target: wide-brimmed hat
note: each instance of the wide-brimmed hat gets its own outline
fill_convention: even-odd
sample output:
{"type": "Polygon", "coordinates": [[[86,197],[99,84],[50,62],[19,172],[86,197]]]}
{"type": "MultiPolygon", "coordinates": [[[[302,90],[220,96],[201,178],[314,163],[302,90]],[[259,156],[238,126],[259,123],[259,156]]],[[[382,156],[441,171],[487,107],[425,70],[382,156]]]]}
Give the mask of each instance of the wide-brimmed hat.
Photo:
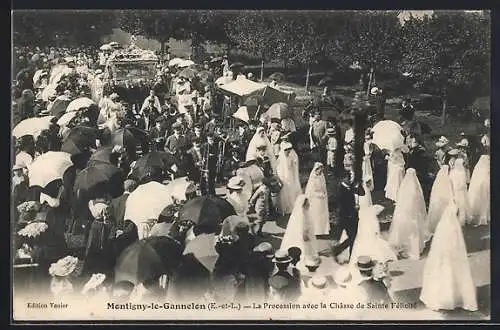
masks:
{"type": "Polygon", "coordinates": [[[311,281],[311,285],[315,288],[319,289],[323,289],[327,287],[328,282],[325,276],[316,275],[312,277],[311,281]]]}
{"type": "Polygon", "coordinates": [[[437,148],[438,147],[442,147],[448,144],[449,142],[449,141],[445,136],[441,136],[436,143],[437,148]]]}
{"type": "Polygon", "coordinates": [[[349,268],[345,266],[341,266],[334,274],[333,279],[336,284],[341,287],[345,287],[349,284],[348,283],[352,281],[352,274],[349,268]]]}
{"type": "Polygon", "coordinates": [[[244,179],[238,176],[233,176],[235,177],[230,178],[226,186],[228,189],[235,190],[242,190],[245,184],[245,183],[244,179]]]}
{"type": "Polygon", "coordinates": [[[260,253],[264,255],[265,255],[266,258],[274,258],[274,251],[272,244],[268,242],[262,242],[253,249],[253,252],[260,253]]]}
{"type": "Polygon", "coordinates": [[[283,250],[277,250],[275,254],[273,260],[274,263],[290,263],[292,260],[287,251],[283,250]]]}
{"type": "Polygon", "coordinates": [[[335,134],[336,130],[335,132],[335,128],[331,127],[329,128],[327,128],[327,134],[335,134]]]}
{"type": "Polygon", "coordinates": [[[12,171],[21,170],[27,166],[24,164],[14,164],[13,168],[11,169],[14,170],[12,171]]]}
{"type": "Polygon", "coordinates": [[[468,147],[469,145],[469,144],[468,140],[464,138],[465,139],[461,139],[456,145],[456,146],[461,147],[468,147]]]}
{"type": "Polygon", "coordinates": [[[51,276],[64,277],[69,276],[81,267],[81,263],[77,257],[71,256],[67,256],[59,260],[55,263],[52,263],[49,269],[49,273],[51,276]]]}
{"type": "Polygon", "coordinates": [[[359,256],[357,260],[356,267],[361,271],[370,271],[373,269],[375,265],[375,261],[369,256],[359,256]]]}

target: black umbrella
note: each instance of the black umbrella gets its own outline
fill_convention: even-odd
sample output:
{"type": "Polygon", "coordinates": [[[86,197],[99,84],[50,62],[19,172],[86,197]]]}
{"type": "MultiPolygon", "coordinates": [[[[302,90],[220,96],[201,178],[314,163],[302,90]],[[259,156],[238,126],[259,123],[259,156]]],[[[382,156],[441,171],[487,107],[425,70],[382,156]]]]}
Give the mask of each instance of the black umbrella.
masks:
{"type": "Polygon", "coordinates": [[[319,81],[318,86],[326,86],[332,84],[334,80],[333,79],[332,77],[328,76],[327,76],[323,78],[319,81]]]}
{"type": "Polygon", "coordinates": [[[135,148],[138,143],[143,142],[146,138],[147,134],[145,131],[135,127],[127,126],[127,127],[119,129],[112,133],[112,144],[117,145],[124,147],[131,148],[135,148]]]}
{"type": "Polygon", "coordinates": [[[160,172],[168,169],[174,164],[176,160],[172,155],[165,152],[157,151],[153,151],[143,156],[137,160],[131,175],[132,178],[140,181],[151,173],[160,172]]]}
{"type": "Polygon", "coordinates": [[[129,281],[135,284],[141,283],[159,278],[162,274],[171,274],[178,266],[183,252],[182,245],[168,237],[159,236],[161,237],[151,237],[143,239],[126,248],[119,256],[115,268],[115,282],[124,281],[129,281]]]}
{"type": "Polygon", "coordinates": [[[114,146],[104,146],[106,147],[101,147],[94,152],[91,156],[89,160],[89,164],[94,163],[107,163],[111,164],[110,156],[111,156],[114,146]]]}
{"type": "Polygon", "coordinates": [[[183,77],[187,79],[192,79],[197,76],[197,71],[192,69],[193,68],[186,68],[184,69],[178,73],[178,77],[183,77]]]}
{"type": "Polygon", "coordinates": [[[60,118],[66,111],[67,106],[68,106],[71,101],[69,100],[60,99],[56,99],[53,104],[50,110],[50,115],[57,116],[55,117],[60,118]]]}
{"type": "Polygon", "coordinates": [[[83,126],[78,126],[71,129],[68,134],[65,138],[61,147],[61,151],[66,152],[72,155],[80,154],[91,147],[95,147],[95,142],[99,135],[99,131],[95,128],[83,126]]]}
{"type": "Polygon", "coordinates": [[[123,183],[123,176],[121,171],[116,167],[110,164],[104,163],[94,163],[77,174],[74,185],[74,190],[75,192],[79,190],[85,192],[86,196],[94,197],[98,197],[104,193],[102,192],[109,192],[114,197],[118,197],[122,191],[123,183]]]}
{"type": "Polygon", "coordinates": [[[232,205],[226,200],[218,197],[208,196],[200,196],[202,197],[197,197],[186,202],[180,212],[179,217],[179,221],[193,221],[196,225],[216,229],[226,217],[233,215],[237,215],[232,205]]]}

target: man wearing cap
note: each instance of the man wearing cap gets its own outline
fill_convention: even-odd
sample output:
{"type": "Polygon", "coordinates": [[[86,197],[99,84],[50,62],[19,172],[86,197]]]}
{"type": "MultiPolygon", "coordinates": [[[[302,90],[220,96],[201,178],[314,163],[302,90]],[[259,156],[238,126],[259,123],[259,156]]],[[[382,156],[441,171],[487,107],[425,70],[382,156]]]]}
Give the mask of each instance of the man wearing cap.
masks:
{"type": "Polygon", "coordinates": [[[288,269],[292,260],[287,251],[283,250],[278,250],[275,254],[273,261],[277,269],[277,270],[270,278],[269,282],[271,289],[271,293],[278,294],[279,297],[293,301],[300,297],[300,286],[301,288],[300,278],[296,278],[290,273],[288,269]]]}
{"type": "Polygon", "coordinates": [[[178,155],[179,151],[180,148],[186,144],[185,142],[185,138],[181,135],[181,132],[182,126],[177,123],[176,123],[172,126],[173,132],[173,134],[167,137],[164,147],[164,150],[172,155],[178,155]]]}

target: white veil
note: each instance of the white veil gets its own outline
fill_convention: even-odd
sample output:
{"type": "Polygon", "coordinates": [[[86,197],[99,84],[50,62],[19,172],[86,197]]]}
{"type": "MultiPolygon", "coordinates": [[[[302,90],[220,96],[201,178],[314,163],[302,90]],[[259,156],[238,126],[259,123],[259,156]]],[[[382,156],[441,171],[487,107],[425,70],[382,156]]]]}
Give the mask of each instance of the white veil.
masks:
{"type": "Polygon", "coordinates": [[[285,151],[281,148],[278,158],[278,162],[276,172],[277,175],[283,184],[283,187],[280,192],[280,210],[285,214],[291,211],[298,195],[302,194],[302,190],[299,175],[299,162],[298,155],[292,148],[288,156],[285,155],[285,151]]]}
{"type": "Polygon", "coordinates": [[[453,310],[457,308],[462,308],[466,310],[474,311],[478,310],[475,284],[473,281],[467,254],[465,243],[461,226],[458,219],[458,207],[452,200],[445,209],[442,217],[437,226],[430,250],[424,266],[422,288],[420,299],[429,308],[433,310],[445,309],[449,310],[453,310]]]}
{"type": "Polygon", "coordinates": [[[398,250],[407,253],[409,258],[413,260],[418,260],[425,246],[425,243],[428,238],[428,224],[426,221],[427,216],[426,211],[426,207],[422,189],[417,177],[416,172],[413,168],[409,168],[402,182],[399,190],[395,209],[392,222],[389,233],[388,242],[398,250]]]}
{"type": "Polygon", "coordinates": [[[317,195],[320,191],[322,195],[323,196],[327,197],[327,188],[326,181],[324,175],[325,174],[320,175],[316,175],[315,172],[316,171],[318,167],[323,166],[323,164],[318,162],[316,162],[313,167],[310,174],[309,179],[305,188],[305,194],[309,196],[317,195]]]}
{"type": "Polygon", "coordinates": [[[293,210],[288,221],[287,227],[280,246],[280,249],[285,251],[291,247],[296,247],[300,248],[302,252],[301,257],[301,262],[307,257],[317,256],[316,239],[312,232],[312,225],[308,217],[308,213],[304,207],[305,202],[307,198],[303,193],[297,197],[294,205],[293,210]],[[306,242],[303,236],[306,236],[310,239],[306,242]]]}
{"type": "Polygon", "coordinates": [[[427,219],[428,224],[430,233],[434,233],[436,229],[437,225],[441,218],[445,209],[453,196],[452,185],[448,174],[449,172],[449,165],[443,165],[438,172],[434,181],[431,192],[428,212],[427,219]]]}
{"type": "Polygon", "coordinates": [[[268,137],[264,133],[264,137],[260,136],[260,133],[266,130],[262,127],[258,127],[254,135],[250,141],[247,149],[245,161],[249,161],[258,158],[257,147],[261,145],[266,145],[266,152],[271,164],[271,167],[274,173],[276,173],[277,164],[276,163],[276,159],[273,153],[272,149],[272,145],[268,137]]]}

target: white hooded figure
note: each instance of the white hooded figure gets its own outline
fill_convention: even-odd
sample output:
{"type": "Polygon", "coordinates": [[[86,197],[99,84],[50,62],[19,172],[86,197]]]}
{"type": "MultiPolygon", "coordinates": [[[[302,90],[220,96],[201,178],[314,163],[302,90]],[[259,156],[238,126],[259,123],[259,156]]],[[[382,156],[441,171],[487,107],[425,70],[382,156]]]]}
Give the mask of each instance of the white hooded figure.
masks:
{"type": "Polygon", "coordinates": [[[226,199],[233,207],[237,215],[246,221],[249,222],[247,214],[249,206],[249,202],[243,190],[244,185],[245,187],[245,182],[243,178],[239,176],[234,177],[230,178],[227,184],[228,194],[226,199]]]}
{"type": "Polygon", "coordinates": [[[409,168],[406,173],[398,193],[398,196],[390,229],[388,239],[389,244],[398,251],[406,255],[412,260],[418,260],[425,246],[425,242],[428,240],[429,234],[425,202],[422,189],[417,177],[416,172],[413,168],[409,168]]]}
{"type": "Polygon", "coordinates": [[[441,219],[438,224],[432,242],[429,253],[424,266],[422,288],[420,296],[420,300],[430,309],[435,310],[452,310],[459,308],[475,312],[478,308],[477,304],[476,289],[472,276],[465,243],[461,226],[458,217],[459,210],[454,201],[451,201],[446,208],[441,219]]]}
{"type": "Polygon", "coordinates": [[[400,149],[396,149],[391,152],[388,158],[387,169],[387,180],[385,188],[385,197],[393,201],[396,201],[398,196],[398,191],[403,180],[405,163],[402,151],[400,149]]]}
{"type": "Polygon", "coordinates": [[[388,242],[381,237],[379,221],[377,216],[383,211],[384,207],[380,205],[371,205],[373,206],[361,207],[358,212],[359,216],[358,228],[350,259],[350,264],[355,267],[359,256],[368,256],[380,263],[384,263],[397,260],[397,256],[391,248],[388,242]]]}
{"type": "Polygon", "coordinates": [[[283,185],[282,189],[280,190],[279,203],[278,207],[280,212],[284,215],[292,212],[296,199],[302,192],[299,175],[299,161],[297,153],[293,150],[292,145],[288,142],[283,142],[280,148],[280,153],[278,159],[278,164],[276,173],[283,185]]]}
{"type": "Polygon", "coordinates": [[[312,220],[313,228],[313,234],[317,236],[320,235],[328,235],[330,231],[328,199],[327,188],[323,170],[324,170],[324,166],[322,163],[316,162],[310,174],[308,182],[305,189],[305,194],[309,200],[311,209],[316,213],[312,220]]]}
{"type": "Polygon", "coordinates": [[[468,192],[469,210],[469,216],[472,224],[477,225],[487,225],[491,220],[490,186],[490,155],[482,155],[475,167],[472,174],[468,192]]]}
{"type": "Polygon", "coordinates": [[[316,238],[313,232],[313,228],[312,219],[315,215],[315,211],[311,209],[311,205],[307,196],[301,193],[297,198],[292,212],[288,222],[286,230],[281,243],[280,250],[286,251],[291,247],[298,247],[302,252],[299,262],[297,264],[297,268],[304,270],[306,261],[319,259],[319,255],[316,238]]]}
{"type": "Polygon", "coordinates": [[[459,211],[458,218],[462,226],[469,222],[469,205],[467,187],[467,176],[465,167],[462,158],[456,158],[452,157],[449,162],[450,168],[449,175],[452,187],[453,197],[455,201],[459,211]]]}
{"type": "Polygon", "coordinates": [[[441,218],[446,207],[452,198],[453,196],[452,187],[451,182],[449,176],[449,165],[442,165],[435,178],[431,191],[428,211],[427,220],[429,227],[430,234],[433,234],[436,228],[438,223],[441,218]]]}
{"type": "Polygon", "coordinates": [[[245,161],[253,160],[259,158],[259,153],[257,149],[259,146],[264,145],[266,146],[267,157],[270,159],[271,166],[273,173],[276,173],[277,167],[277,163],[276,158],[273,153],[273,148],[271,143],[265,132],[265,128],[261,127],[258,127],[255,134],[250,141],[248,147],[246,155],[245,161]]]}

